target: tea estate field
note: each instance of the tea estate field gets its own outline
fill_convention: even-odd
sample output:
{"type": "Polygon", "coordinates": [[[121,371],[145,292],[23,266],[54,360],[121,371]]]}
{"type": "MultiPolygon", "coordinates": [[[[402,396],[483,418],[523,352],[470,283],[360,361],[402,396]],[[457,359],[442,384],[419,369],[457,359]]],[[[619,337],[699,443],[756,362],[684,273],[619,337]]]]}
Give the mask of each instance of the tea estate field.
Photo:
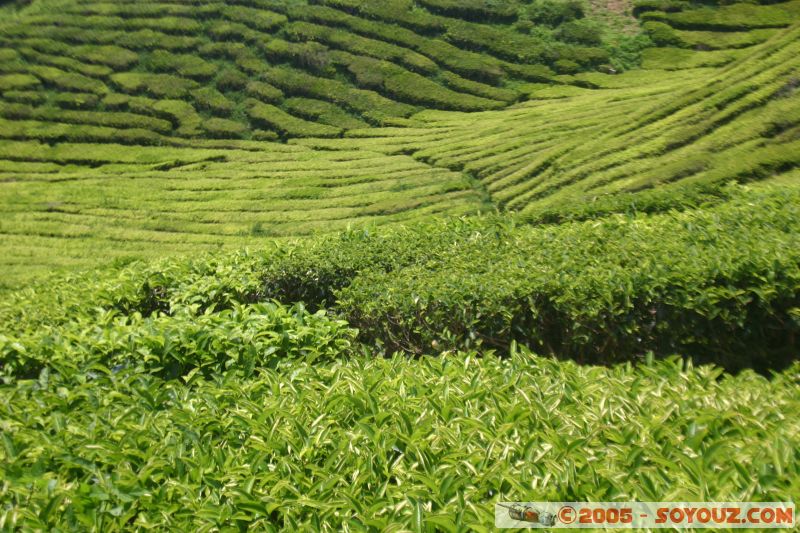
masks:
{"type": "Polygon", "coordinates": [[[269,0],[185,1],[20,0],[0,2],[0,448],[0,531],[493,531],[495,504],[501,501],[797,501],[800,496],[800,182],[800,2],[731,3],[649,0],[626,3],[560,0],[269,0]]]}
{"type": "MultiPolygon", "coordinates": [[[[23,11],[0,27],[0,90],[0,237],[3,284],[9,288],[52,272],[98,265],[117,258],[124,260],[264,245],[268,240],[446,215],[513,210],[547,221],[630,209],[661,210],[712,195],[725,182],[759,180],[790,173],[797,165],[797,133],[798,1],[759,6],[746,4],[672,12],[641,8],[654,40],[671,46],[642,49],[639,68],[614,75],[589,70],[572,74],[551,73],[535,82],[502,78],[509,97],[500,110],[440,111],[448,106],[390,100],[391,94],[360,87],[356,78],[330,73],[274,89],[282,101],[258,100],[263,117],[283,117],[295,103],[308,114],[317,107],[352,118],[333,134],[278,128],[272,141],[256,140],[264,124],[247,113],[250,89],[224,84],[235,65],[229,59],[207,64],[217,77],[179,78],[174,74],[154,73],[153,55],[173,39],[190,39],[186,29],[149,29],[156,25],[192,25],[191,43],[236,47],[235,37],[213,39],[215,28],[236,24],[202,14],[213,11],[252,13],[256,8],[171,4],[66,2],[64,10],[82,14],[63,18],[23,11]],[[231,101],[225,120],[241,117],[242,138],[222,138],[201,128],[222,120],[191,98],[205,89],[231,101]],[[371,124],[357,117],[355,104],[333,100],[371,90],[368,109],[381,113],[395,104],[409,106],[408,115],[371,124]],[[165,88],[196,86],[196,90],[158,95],[152,86],[121,83],[116,69],[129,68],[165,88]],[[122,66],[106,65],[114,56],[104,48],[138,32],[147,32],[122,66]],[[79,26],[97,21],[97,30],[79,26]]],[[[266,2],[338,21],[334,27],[361,43],[364,22],[340,1],[335,7],[266,2]]],[[[258,56],[266,74],[235,72],[254,83],[267,83],[273,70],[311,77],[312,68],[264,53],[258,56]]],[[[497,31],[509,25],[468,23],[497,31]]],[[[490,53],[468,55],[500,62],[490,53]]],[[[434,42],[452,47],[445,34],[434,42]]],[[[330,54],[340,49],[328,42],[330,54]]]]}

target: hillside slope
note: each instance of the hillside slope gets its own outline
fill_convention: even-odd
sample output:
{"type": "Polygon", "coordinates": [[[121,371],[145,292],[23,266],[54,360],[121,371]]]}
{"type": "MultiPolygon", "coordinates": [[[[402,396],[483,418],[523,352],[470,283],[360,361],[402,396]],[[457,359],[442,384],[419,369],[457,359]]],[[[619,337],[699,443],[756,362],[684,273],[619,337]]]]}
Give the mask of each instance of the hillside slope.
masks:
{"type": "Polygon", "coordinates": [[[62,107],[150,115],[174,122],[160,130],[142,117],[143,141],[156,142],[158,133],[219,138],[268,138],[303,136],[339,136],[342,131],[370,124],[397,123],[422,108],[474,110],[502,108],[521,97],[518,87],[528,81],[550,81],[556,74],[553,69],[576,71],[594,69],[613,60],[603,45],[601,29],[585,21],[581,3],[543,3],[548,10],[524,0],[464,3],[436,0],[404,0],[382,1],[323,0],[292,2],[281,0],[244,0],[201,3],[162,1],[108,3],[103,1],[59,2],[39,0],[0,29],[5,51],[3,71],[17,74],[11,98],[24,104],[53,98],[52,91],[76,93],[70,98],[54,98],[62,107]]]}
{"type": "MultiPolygon", "coordinates": [[[[282,43],[302,17],[333,17],[337,28],[354,38],[389,17],[385,3],[311,5],[275,1],[248,7],[237,4],[121,3],[63,2],[66,19],[42,12],[46,3],[35,3],[1,28],[0,83],[0,243],[6,252],[0,259],[4,286],[14,286],[53,270],[89,266],[103,262],[257,244],[267,237],[289,237],[362,225],[498,210],[522,211],[533,220],[550,221],[632,209],[651,211],[701,203],[729,180],[749,181],[791,174],[798,161],[798,54],[797,2],[708,9],[681,3],[681,11],[659,11],[657,2],[636,7],[652,40],[664,46],[643,51],[643,68],[615,75],[592,72],[547,76],[538,83],[516,81],[508,59],[493,91],[502,109],[478,112],[420,111],[421,106],[379,91],[359,101],[367,107],[308,99],[307,89],[336,98],[365,94],[357,79],[333,74],[308,81],[312,66],[273,60],[258,46],[282,43]],[[300,85],[275,89],[263,74],[248,73],[224,91],[236,61],[180,54],[197,45],[256,53],[269,71],[292,72],[300,85]],[[204,129],[221,121],[251,140],[218,138],[204,129]],[[363,115],[358,109],[383,113],[398,106],[406,110],[390,120],[363,115]],[[262,136],[271,126],[257,121],[286,122],[292,129],[262,136]],[[196,99],[208,97],[222,107],[205,109],[196,99]],[[126,44],[142,46],[127,54],[121,47],[126,44]]],[[[468,14],[398,2],[398,29],[453,47],[446,31],[427,38],[419,24],[475,24],[468,14]]],[[[497,61],[497,52],[484,48],[468,57],[497,61]]],[[[427,79],[442,83],[448,73],[426,73],[427,79]]],[[[466,57],[449,48],[447,55],[466,65],[466,57]]],[[[490,27],[510,29],[510,21],[492,20],[490,27]]],[[[375,42],[367,50],[383,50],[375,42]]]]}
{"type": "Polygon", "coordinates": [[[492,531],[497,501],[688,501],[797,502],[800,498],[800,124],[800,1],[721,5],[680,0],[593,1],[586,7],[569,0],[257,0],[201,1],[0,0],[0,370],[0,530],[109,531],[492,531]]]}
{"type": "Polygon", "coordinates": [[[312,531],[490,531],[497,501],[797,501],[800,490],[800,366],[797,361],[800,314],[800,191],[795,184],[730,187],[728,200],[714,207],[653,215],[621,215],[535,228],[506,216],[454,219],[374,231],[352,231],[254,252],[174,259],[72,275],[10,294],[0,304],[0,526],[9,528],[126,531],[130,529],[312,531]],[[552,357],[538,357],[515,343],[517,339],[552,357]],[[715,366],[694,366],[700,361],[722,363],[737,375],[715,366]]]}
{"type": "MultiPolygon", "coordinates": [[[[679,205],[673,196],[711,194],[725,182],[760,180],[790,172],[800,164],[800,25],[795,25],[721,67],[685,69],[667,73],[662,70],[642,70],[618,76],[585,75],[580,78],[599,88],[568,91],[573,96],[549,100],[545,97],[559,89],[542,88],[542,98],[503,111],[455,115],[429,112],[414,117],[424,123],[424,129],[373,130],[362,133],[371,149],[391,153],[404,153],[435,166],[460,171],[477,179],[497,208],[521,211],[535,218],[551,220],[590,212],[623,210],[633,205],[645,210],[679,205]]],[[[331,149],[341,146],[335,141],[303,140],[302,145],[331,149]]],[[[692,52],[697,57],[707,52],[692,52]]]]}

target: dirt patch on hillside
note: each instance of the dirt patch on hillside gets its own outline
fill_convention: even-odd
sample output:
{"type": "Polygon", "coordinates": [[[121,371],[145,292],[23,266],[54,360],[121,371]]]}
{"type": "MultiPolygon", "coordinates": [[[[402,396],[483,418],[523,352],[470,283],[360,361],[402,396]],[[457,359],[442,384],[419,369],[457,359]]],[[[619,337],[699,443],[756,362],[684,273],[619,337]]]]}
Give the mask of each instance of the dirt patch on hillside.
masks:
{"type": "Polygon", "coordinates": [[[597,18],[603,20],[611,27],[626,33],[636,33],[639,27],[638,20],[632,15],[633,5],[633,0],[590,0],[589,3],[592,13],[597,18]]]}

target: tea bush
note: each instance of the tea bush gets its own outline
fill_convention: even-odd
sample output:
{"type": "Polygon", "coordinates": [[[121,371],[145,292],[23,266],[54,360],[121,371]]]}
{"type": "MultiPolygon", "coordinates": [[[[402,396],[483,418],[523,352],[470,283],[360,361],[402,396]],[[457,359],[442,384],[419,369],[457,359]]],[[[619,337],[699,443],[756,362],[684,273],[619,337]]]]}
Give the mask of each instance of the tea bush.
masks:
{"type": "Polygon", "coordinates": [[[276,369],[258,369],[251,378],[243,378],[235,365],[227,373],[207,379],[196,373],[171,382],[133,368],[79,367],[64,375],[54,372],[0,386],[0,417],[2,421],[0,520],[7,527],[27,529],[82,529],[96,527],[109,531],[149,527],[182,530],[257,528],[267,531],[401,528],[422,531],[489,530],[494,520],[494,502],[511,500],[680,501],[789,501],[796,495],[800,446],[798,420],[786,414],[799,410],[800,369],[795,366],[769,380],[747,371],[736,377],[673,360],[640,367],[597,368],[552,361],[518,349],[507,359],[462,354],[417,360],[356,357],[328,363],[284,360],[276,369]]]}
{"type": "Polygon", "coordinates": [[[341,129],[300,119],[276,107],[249,98],[245,103],[250,120],[257,126],[266,127],[290,136],[311,136],[324,137],[337,136],[341,134],[341,129]]]}
{"type": "Polygon", "coordinates": [[[213,113],[225,116],[229,115],[235,107],[235,103],[213,87],[205,87],[192,91],[191,95],[198,108],[207,110],[213,113]]]}
{"type": "Polygon", "coordinates": [[[113,301],[91,296],[95,306],[148,315],[182,305],[198,305],[200,310],[217,309],[274,298],[284,302],[304,302],[312,311],[328,307],[359,330],[360,341],[388,352],[426,353],[473,348],[506,350],[513,339],[548,354],[599,363],[636,360],[651,352],[660,357],[675,353],[690,353],[697,361],[712,361],[733,370],[752,366],[761,370],[783,367],[795,358],[800,262],[796,253],[798,192],[794,188],[777,187],[759,191],[730,191],[730,199],[710,209],[656,215],[616,216],[549,227],[516,226],[506,219],[477,219],[372,233],[357,231],[276,250],[266,255],[236,258],[231,265],[225,261],[175,267],[155,266],[147,276],[136,270],[123,274],[125,290],[116,282],[113,301]]]}
{"type": "Polygon", "coordinates": [[[171,308],[169,315],[161,314],[144,317],[140,314],[120,316],[113,312],[94,316],[88,322],[78,318],[56,329],[42,328],[28,335],[10,339],[4,338],[0,350],[0,362],[4,374],[20,377],[38,375],[42,368],[65,375],[80,367],[136,368],[143,372],[168,378],[178,378],[188,373],[209,375],[234,370],[242,376],[251,376],[256,368],[274,368],[283,359],[297,359],[315,362],[346,356],[351,349],[354,331],[346,328],[346,323],[329,318],[323,310],[311,315],[300,304],[291,308],[272,303],[238,306],[216,312],[197,313],[197,306],[171,308]]]}
{"type": "Polygon", "coordinates": [[[4,75],[0,75],[0,90],[4,91],[13,90],[22,90],[37,86],[41,83],[37,77],[27,74],[6,74],[4,75]]]}
{"type": "Polygon", "coordinates": [[[167,74],[156,74],[133,72],[128,72],[124,73],[118,73],[111,76],[112,82],[120,88],[123,92],[132,93],[145,93],[160,98],[181,98],[185,96],[188,91],[197,87],[196,82],[183,78],[167,74]]]}
{"type": "Polygon", "coordinates": [[[214,137],[227,138],[240,138],[246,135],[248,131],[248,128],[240,122],[219,118],[212,118],[203,121],[202,126],[204,130],[214,137]]]}

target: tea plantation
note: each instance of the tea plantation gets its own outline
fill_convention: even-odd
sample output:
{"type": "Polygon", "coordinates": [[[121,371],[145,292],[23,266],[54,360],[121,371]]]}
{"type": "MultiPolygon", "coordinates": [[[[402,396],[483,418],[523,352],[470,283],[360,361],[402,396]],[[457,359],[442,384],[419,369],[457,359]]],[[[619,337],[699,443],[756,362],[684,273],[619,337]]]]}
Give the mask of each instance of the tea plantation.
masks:
{"type": "Polygon", "coordinates": [[[759,2],[519,0],[24,0],[0,2],[0,476],[0,530],[25,531],[488,531],[494,529],[494,503],[502,501],[796,501],[800,498],[800,154],[800,0],[759,2]]]}

